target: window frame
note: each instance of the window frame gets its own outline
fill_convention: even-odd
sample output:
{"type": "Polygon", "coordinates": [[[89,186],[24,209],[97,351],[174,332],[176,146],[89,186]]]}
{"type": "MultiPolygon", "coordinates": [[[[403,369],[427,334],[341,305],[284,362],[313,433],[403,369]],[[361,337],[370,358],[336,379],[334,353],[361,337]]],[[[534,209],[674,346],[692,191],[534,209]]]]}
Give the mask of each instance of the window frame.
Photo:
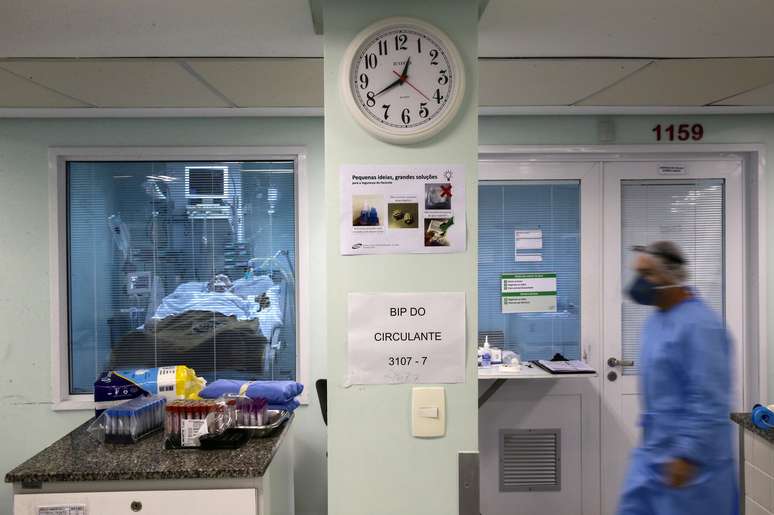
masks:
{"type": "MultiPolygon", "coordinates": [[[[306,146],[227,146],[197,147],[50,147],[48,152],[49,172],[49,243],[50,307],[52,406],[53,411],[94,410],[93,396],[88,394],[70,394],[69,348],[68,341],[68,298],[67,183],[66,179],[67,163],[71,161],[244,161],[289,160],[294,161],[296,216],[296,380],[307,386],[310,378],[309,355],[309,320],[310,294],[309,289],[310,269],[308,231],[308,214],[309,196],[306,163],[306,146]]],[[[299,397],[301,404],[308,404],[308,390],[299,397]]]]}

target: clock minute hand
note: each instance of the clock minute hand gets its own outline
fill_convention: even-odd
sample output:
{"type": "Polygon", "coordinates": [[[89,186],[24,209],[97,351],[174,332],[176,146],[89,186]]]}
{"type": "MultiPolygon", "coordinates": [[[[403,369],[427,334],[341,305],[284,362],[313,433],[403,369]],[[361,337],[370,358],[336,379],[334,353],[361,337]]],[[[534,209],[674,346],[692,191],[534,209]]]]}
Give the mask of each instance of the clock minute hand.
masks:
{"type": "Polygon", "coordinates": [[[410,56],[409,56],[400,75],[400,76],[403,82],[408,78],[407,72],[409,67],[410,61],[410,56]]]}

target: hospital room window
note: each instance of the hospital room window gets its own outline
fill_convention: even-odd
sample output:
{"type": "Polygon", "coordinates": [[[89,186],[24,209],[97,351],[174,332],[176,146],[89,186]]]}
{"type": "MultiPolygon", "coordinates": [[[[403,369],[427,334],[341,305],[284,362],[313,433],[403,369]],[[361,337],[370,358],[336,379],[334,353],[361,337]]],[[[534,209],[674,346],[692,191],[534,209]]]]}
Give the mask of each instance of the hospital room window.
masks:
{"type": "Polygon", "coordinates": [[[580,181],[482,181],[479,186],[479,249],[478,282],[479,334],[481,342],[486,334],[491,344],[516,352],[522,360],[550,359],[558,352],[568,359],[580,359],[580,316],[580,181]],[[529,291],[522,295],[524,288],[503,287],[504,278],[514,278],[529,291]]]}
{"type": "Polygon", "coordinates": [[[71,394],[90,394],[97,376],[104,371],[186,364],[209,381],[220,378],[247,379],[296,379],[296,186],[295,161],[285,161],[215,162],[101,162],[69,161],[66,168],[67,228],[69,385],[71,394]]]}

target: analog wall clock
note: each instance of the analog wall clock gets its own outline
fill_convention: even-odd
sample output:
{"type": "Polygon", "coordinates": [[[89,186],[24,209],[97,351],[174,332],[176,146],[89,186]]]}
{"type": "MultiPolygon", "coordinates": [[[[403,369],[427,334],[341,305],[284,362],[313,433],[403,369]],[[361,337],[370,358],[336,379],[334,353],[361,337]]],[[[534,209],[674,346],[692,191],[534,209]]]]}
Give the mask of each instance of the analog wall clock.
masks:
{"type": "Polygon", "coordinates": [[[417,142],[432,137],[449,124],[459,109],[464,95],[465,75],[461,58],[455,46],[443,32],[428,23],[412,18],[389,18],[371,25],[358,34],[345,52],[340,73],[340,86],[344,101],[359,124],[378,138],[394,143],[404,144],[417,142]]]}

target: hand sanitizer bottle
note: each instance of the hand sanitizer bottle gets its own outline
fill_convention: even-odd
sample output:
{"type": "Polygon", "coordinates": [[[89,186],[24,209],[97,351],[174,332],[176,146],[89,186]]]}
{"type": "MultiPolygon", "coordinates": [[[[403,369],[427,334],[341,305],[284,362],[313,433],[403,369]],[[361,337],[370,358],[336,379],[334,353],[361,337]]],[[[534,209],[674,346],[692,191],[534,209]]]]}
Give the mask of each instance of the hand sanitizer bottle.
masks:
{"type": "Polygon", "coordinates": [[[491,353],[489,344],[488,339],[488,335],[485,336],[484,348],[483,348],[481,364],[482,368],[491,368],[491,353]]]}

